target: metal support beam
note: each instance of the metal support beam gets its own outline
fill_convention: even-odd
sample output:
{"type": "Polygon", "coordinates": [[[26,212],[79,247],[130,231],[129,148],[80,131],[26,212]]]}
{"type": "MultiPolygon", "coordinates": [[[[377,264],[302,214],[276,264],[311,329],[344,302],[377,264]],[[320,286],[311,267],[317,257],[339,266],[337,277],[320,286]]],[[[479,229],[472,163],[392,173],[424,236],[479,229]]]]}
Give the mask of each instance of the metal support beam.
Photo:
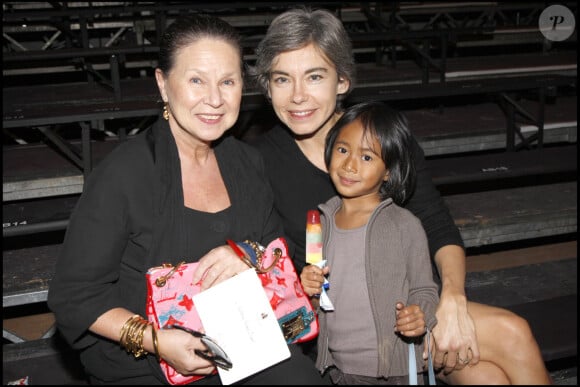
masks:
{"type": "Polygon", "coordinates": [[[537,89],[538,95],[538,103],[536,116],[529,112],[519,103],[507,93],[504,92],[499,94],[503,103],[500,100],[500,105],[503,109],[506,116],[506,136],[506,147],[508,151],[512,151],[523,148],[531,148],[531,143],[537,140],[537,147],[542,149],[543,143],[545,112],[545,87],[540,87],[537,89]],[[521,131],[517,126],[517,114],[522,116],[538,128],[537,132],[527,137],[521,131]],[[516,135],[520,138],[521,142],[516,145],[515,140],[516,135]]]}
{"type": "Polygon", "coordinates": [[[83,170],[83,164],[82,159],[80,155],[80,151],[76,147],[69,143],[47,126],[42,126],[37,129],[42,133],[78,167],[83,170]]]}

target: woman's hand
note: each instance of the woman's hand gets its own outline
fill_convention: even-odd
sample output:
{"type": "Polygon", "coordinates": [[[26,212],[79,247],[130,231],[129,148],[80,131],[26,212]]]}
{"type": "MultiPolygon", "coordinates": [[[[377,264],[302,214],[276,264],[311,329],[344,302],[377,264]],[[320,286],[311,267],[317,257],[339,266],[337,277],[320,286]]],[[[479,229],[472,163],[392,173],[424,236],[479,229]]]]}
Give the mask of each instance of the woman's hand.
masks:
{"type": "Polygon", "coordinates": [[[303,269],[300,275],[300,279],[304,290],[310,297],[321,294],[325,276],[330,270],[328,266],[322,269],[315,265],[306,265],[303,269]]]}
{"type": "Polygon", "coordinates": [[[229,246],[224,245],[214,248],[199,260],[199,264],[193,276],[193,283],[197,283],[201,280],[201,289],[202,291],[230,278],[239,273],[249,268],[236,254],[229,246]]]}
{"type": "Polygon", "coordinates": [[[435,369],[442,369],[446,375],[454,370],[460,370],[469,364],[474,365],[478,363],[480,357],[474,323],[467,311],[467,302],[465,296],[461,295],[453,295],[448,293],[442,292],[439,304],[436,311],[436,315],[438,323],[432,330],[432,356],[435,369]]]}
{"type": "Polygon", "coordinates": [[[211,362],[195,354],[195,350],[198,349],[203,351],[207,350],[206,346],[197,338],[186,332],[176,329],[160,329],[157,331],[158,343],[158,349],[160,357],[166,361],[170,365],[178,372],[183,375],[191,375],[195,374],[202,375],[210,375],[215,369],[215,365],[211,362]]]}
{"type": "Polygon", "coordinates": [[[423,335],[425,332],[425,316],[419,305],[415,305],[415,304],[405,307],[403,303],[397,302],[396,306],[397,312],[396,311],[397,316],[395,328],[395,331],[407,337],[415,337],[423,335]]]}
{"type": "MultiPolygon", "coordinates": [[[[440,300],[436,310],[437,325],[432,329],[432,355],[434,368],[440,370],[447,374],[456,369],[461,371],[467,364],[474,365],[479,362],[480,356],[474,322],[468,313],[467,306],[467,301],[464,290],[465,286],[465,250],[459,245],[447,245],[442,247],[436,252],[434,257],[442,282],[440,300]]],[[[427,355],[425,351],[422,358],[427,359],[427,355]]]]}

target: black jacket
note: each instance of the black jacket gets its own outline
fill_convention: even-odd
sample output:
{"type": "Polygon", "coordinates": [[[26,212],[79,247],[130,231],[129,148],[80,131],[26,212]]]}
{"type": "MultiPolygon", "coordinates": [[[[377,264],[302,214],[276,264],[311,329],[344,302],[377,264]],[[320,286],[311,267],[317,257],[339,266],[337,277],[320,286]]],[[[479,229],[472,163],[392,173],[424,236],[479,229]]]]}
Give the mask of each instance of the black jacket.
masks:
{"type": "MultiPolygon", "coordinates": [[[[263,155],[267,172],[275,195],[275,206],[283,222],[286,235],[296,247],[295,264],[298,273],[305,265],[305,237],[306,215],[308,210],[315,208],[337,194],[328,174],[314,166],[303,154],[286,128],[279,125],[251,141],[263,155]]],[[[413,140],[416,172],[417,173],[416,188],[412,196],[404,206],[420,219],[427,234],[431,256],[440,248],[448,244],[463,246],[462,238],[449,212],[438,191],[432,182],[431,177],[426,165],[424,154],[418,143],[413,140]]]]}
{"type": "MultiPolygon", "coordinates": [[[[106,381],[155,374],[160,377],[159,369],[152,355],[147,356],[151,360],[135,359],[116,343],[111,342],[89,332],[88,327],[103,313],[113,308],[122,307],[145,317],[146,291],[145,273],[151,267],[166,263],[176,263],[181,260],[195,261],[208,251],[187,249],[205,237],[185,228],[180,165],[176,145],[166,120],[160,119],[152,128],[119,146],[95,168],[86,181],[83,193],[73,213],[49,291],[48,304],[55,315],[58,329],[74,348],[82,349],[81,359],[89,374],[106,381]]],[[[264,172],[264,166],[260,154],[248,145],[227,135],[223,140],[215,145],[216,157],[231,200],[228,238],[235,240],[252,239],[266,244],[282,234],[281,222],[273,210],[273,196],[264,172]]]]}

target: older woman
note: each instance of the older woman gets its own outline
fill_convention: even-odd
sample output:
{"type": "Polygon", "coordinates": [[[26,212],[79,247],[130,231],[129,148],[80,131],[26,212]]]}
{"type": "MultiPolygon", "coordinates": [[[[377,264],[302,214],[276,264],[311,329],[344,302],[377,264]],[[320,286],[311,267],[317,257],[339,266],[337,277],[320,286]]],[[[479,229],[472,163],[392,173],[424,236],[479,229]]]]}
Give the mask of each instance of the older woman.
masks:
{"type": "MultiPolygon", "coordinates": [[[[202,14],[177,19],[167,30],[160,45],[159,66],[155,74],[159,90],[165,105],[162,115],[154,125],[136,138],[117,147],[91,174],[72,217],[50,289],[48,303],[56,317],[58,328],[71,345],[80,350],[80,357],[92,384],[167,384],[156,357],[161,358],[183,375],[207,375],[198,384],[220,384],[214,364],[196,354],[194,350],[205,348],[198,338],[178,329],[155,329],[144,319],[147,293],[145,275],[149,268],[186,259],[201,262],[194,277],[200,278],[205,272],[204,287],[212,286],[248,268],[225,243],[226,239],[241,240],[249,239],[265,244],[282,234],[281,224],[273,209],[273,195],[268,185],[261,156],[256,150],[224,133],[234,125],[239,115],[243,83],[241,47],[236,29],[219,19],[202,14]],[[129,339],[125,334],[128,324],[143,334],[129,339]]],[[[308,358],[293,348],[291,358],[244,380],[241,384],[318,384],[322,379],[308,358]]]]}

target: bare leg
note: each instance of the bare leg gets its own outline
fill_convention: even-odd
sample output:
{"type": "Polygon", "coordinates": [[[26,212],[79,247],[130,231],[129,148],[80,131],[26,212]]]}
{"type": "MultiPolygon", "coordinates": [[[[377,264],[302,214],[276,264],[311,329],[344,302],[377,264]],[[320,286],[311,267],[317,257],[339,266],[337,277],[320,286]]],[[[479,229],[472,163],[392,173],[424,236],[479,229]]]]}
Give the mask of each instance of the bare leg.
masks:
{"type": "Polygon", "coordinates": [[[539,385],[552,384],[536,341],[526,320],[505,309],[472,302],[467,302],[467,309],[474,322],[480,351],[480,362],[474,366],[468,366],[459,371],[454,371],[447,375],[439,374],[438,378],[444,382],[453,385],[498,384],[539,385]]]}

